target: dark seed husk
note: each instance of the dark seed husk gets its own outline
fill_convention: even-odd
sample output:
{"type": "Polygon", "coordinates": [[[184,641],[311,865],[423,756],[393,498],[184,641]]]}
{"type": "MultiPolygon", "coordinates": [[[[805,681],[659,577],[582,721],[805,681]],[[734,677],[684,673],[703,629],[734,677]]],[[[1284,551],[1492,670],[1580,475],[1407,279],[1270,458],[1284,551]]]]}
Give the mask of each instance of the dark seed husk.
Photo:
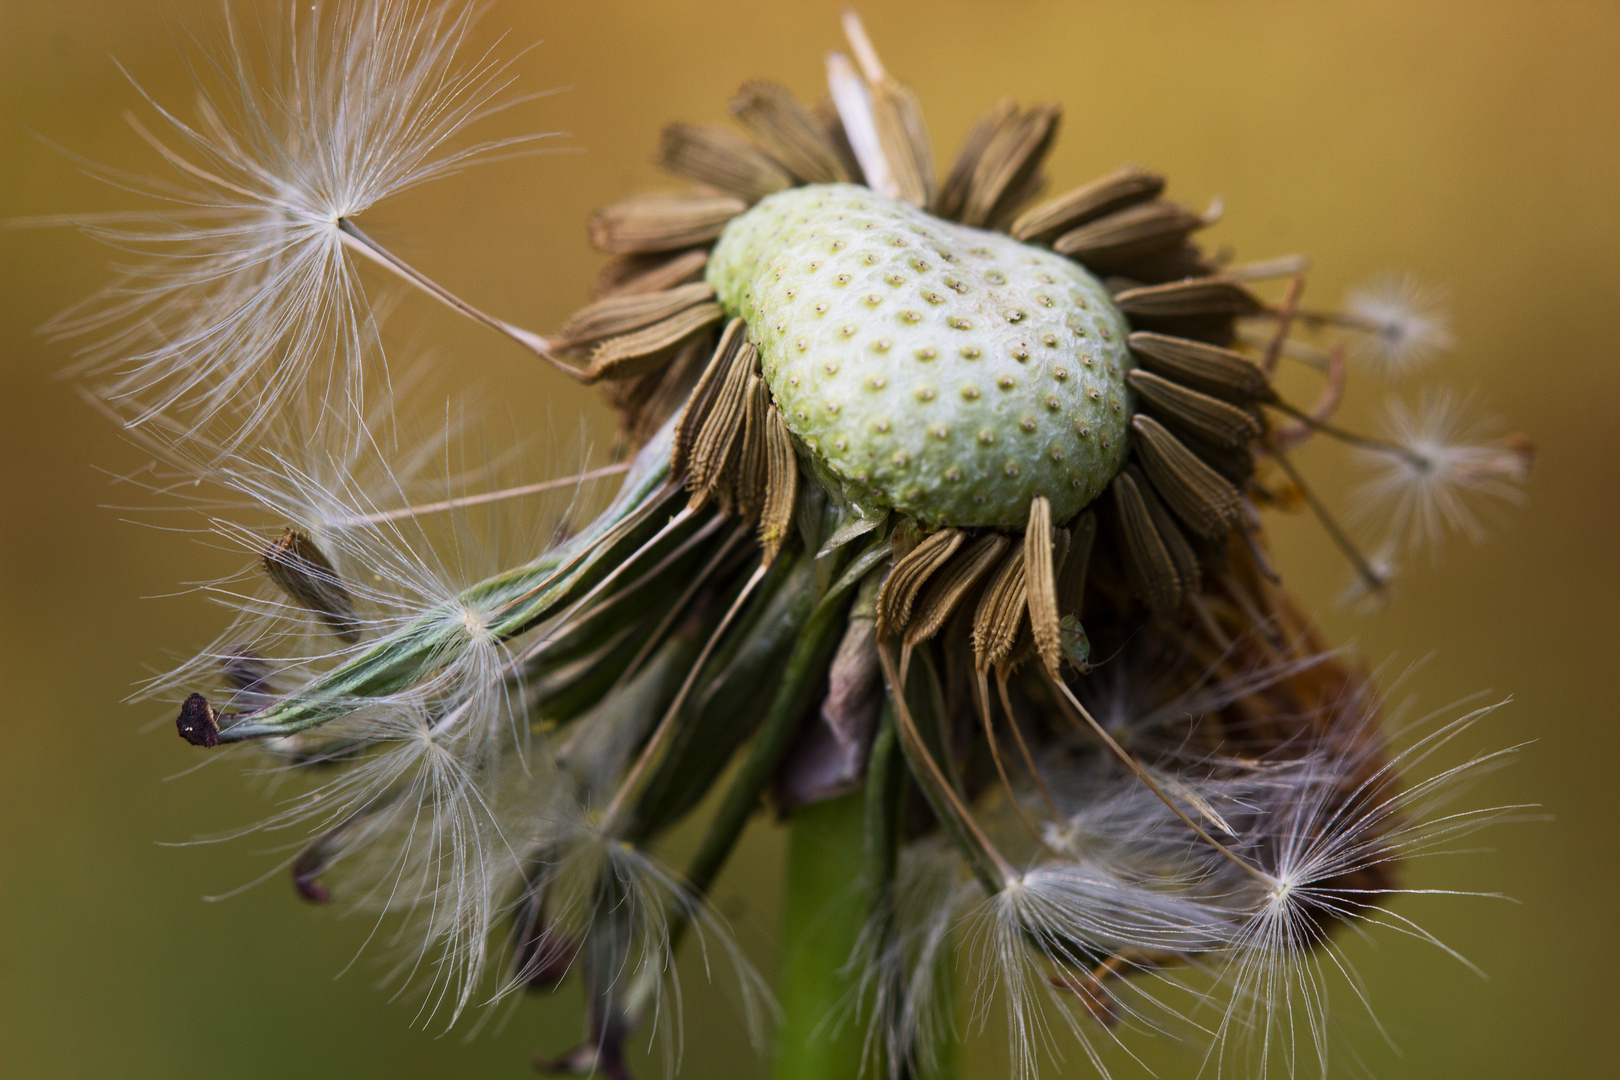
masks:
{"type": "Polygon", "coordinates": [[[593,214],[588,225],[592,246],[611,254],[633,254],[671,251],[709,243],[719,236],[727,222],[747,209],[747,202],[730,196],[680,195],[659,194],[633,197],[621,200],[593,214]]]}
{"type": "Polygon", "coordinates": [[[666,126],[661,137],[658,164],[672,174],[731,193],[751,203],[772,193],[793,186],[794,179],[788,172],[746,139],[718,126],[677,123],[666,126]]]}
{"type": "Polygon", "coordinates": [[[1021,214],[1013,223],[1010,232],[1017,239],[1028,241],[1048,240],[1086,223],[1137,203],[1155,198],[1165,189],[1164,177],[1132,167],[1127,167],[1050,199],[1021,214]]]}

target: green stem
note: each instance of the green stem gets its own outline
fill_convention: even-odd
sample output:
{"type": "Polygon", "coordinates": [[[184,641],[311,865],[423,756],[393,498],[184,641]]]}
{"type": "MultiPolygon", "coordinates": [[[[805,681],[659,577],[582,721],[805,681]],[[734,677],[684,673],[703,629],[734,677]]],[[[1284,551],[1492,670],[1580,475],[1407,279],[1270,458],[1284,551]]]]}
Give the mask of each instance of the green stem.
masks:
{"type": "Polygon", "coordinates": [[[852,1080],[861,1070],[862,1024],[840,1014],[850,1005],[853,978],[847,966],[865,917],[866,898],[862,887],[865,835],[864,797],[858,793],[800,808],[791,819],[786,883],[779,944],[778,998],[784,1013],[775,1051],[774,1080],[852,1080]]]}

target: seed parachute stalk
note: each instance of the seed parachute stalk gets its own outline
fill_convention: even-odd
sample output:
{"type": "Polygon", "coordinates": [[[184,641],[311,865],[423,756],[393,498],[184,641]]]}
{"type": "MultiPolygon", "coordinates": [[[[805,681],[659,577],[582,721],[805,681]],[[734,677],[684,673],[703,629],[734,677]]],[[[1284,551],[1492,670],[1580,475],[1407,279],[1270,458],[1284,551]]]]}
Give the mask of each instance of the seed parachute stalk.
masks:
{"type": "Polygon", "coordinates": [[[1385,925],[1434,941],[1396,908],[1400,866],[1504,814],[1439,810],[1452,789],[1502,756],[1416,773],[1484,714],[1429,725],[1400,750],[1375,675],[1324,642],[1271,565],[1262,515],[1308,506],[1357,573],[1359,595],[1388,599],[1396,553],[1478,533],[1481,501],[1518,498],[1534,449],[1476,422],[1466,397],[1431,390],[1369,435],[1334,420],[1352,369],[1402,376],[1436,360],[1453,339],[1429,292],[1402,278],[1353,294],[1342,312],[1305,307],[1303,256],[1234,264],[1197,241],[1224,211],[1174,202],[1166,176],[1131,166],[1043,198],[1062,107],[997,103],[949,161],[937,157],[919,99],[884,63],[853,12],[817,104],[767,80],[746,82],[728,106],[735,125],[672,123],[659,139],[657,162],[687,188],[614,201],[586,224],[606,263],[592,302],[547,335],[487,315],[380,246],[355,220],[376,201],[479,161],[530,151],[527,138],[466,143],[465,129],[512,105],[510,63],[470,49],[473,20],[459,6],[384,1],[287,15],[285,69],[249,64],[233,22],[219,71],[234,108],[204,95],[195,120],[158,108],[171,134],[149,141],[184,180],[159,192],[185,212],[109,238],[172,252],[57,320],[57,331],[91,336],[83,362],[99,401],[175,472],[155,489],[191,501],[212,533],[249,553],[242,575],[208,587],[237,617],[213,647],[148,689],[179,704],[177,732],[194,747],[262,754],[287,801],[261,828],[301,835],[288,869],[306,901],[346,900],[399,919],[394,979],[419,988],[422,1018],[578,985],[588,1018],[578,1046],[536,1054],[541,1072],[625,1078],[639,1040],[661,1037],[666,1070],[679,1067],[677,951],[688,938],[736,971],[750,1028],[762,1044],[775,1023],[777,1077],[949,1076],[953,1045],[1005,1009],[1014,1074],[1033,1077],[1071,1041],[1102,1072],[1101,1043],[1161,1034],[1205,1040],[1214,1072],[1327,1071],[1327,975],[1346,966],[1341,929],[1385,925]],[[612,463],[544,480],[496,480],[505,452],[457,476],[447,445],[403,436],[392,408],[411,388],[381,375],[378,323],[351,261],[359,254],[569,376],[601,387],[618,420],[612,463]],[[745,828],[765,805],[791,830],[783,976],[772,999],[707,900],[745,828]],[[1292,456],[1321,434],[1371,466],[1346,524],[1292,456]],[[664,841],[695,814],[703,837],[682,871],[663,862],[664,841]],[[1312,405],[1285,399],[1276,375],[1291,363],[1323,386],[1312,405]],[[525,537],[488,560],[475,523],[525,537]]]}

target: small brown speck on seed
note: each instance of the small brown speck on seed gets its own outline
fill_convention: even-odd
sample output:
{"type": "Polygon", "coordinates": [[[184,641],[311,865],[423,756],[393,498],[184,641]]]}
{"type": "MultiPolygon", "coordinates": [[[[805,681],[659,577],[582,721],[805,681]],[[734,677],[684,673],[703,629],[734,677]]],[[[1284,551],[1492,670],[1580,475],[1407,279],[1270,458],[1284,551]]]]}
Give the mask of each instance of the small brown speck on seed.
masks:
{"type": "Polygon", "coordinates": [[[892,344],[891,340],[886,338],[879,338],[873,344],[874,351],[885,352],[891,348],[892,344]]]}
{"type": "Polygon", "coordinates": [[[872,306],[876,306],[882,302],[882,298],[880,294],[872,293],[866,296],[866,302],[872,306]]]}
{"type": "Polygon", "coordinates": [[[945,302],[946,298],[940,293],[934,291],[930,291],[926,293],[925,297],[930,303],[939,304],[945,302]]]}
{"type": "Polygon", "coordinates": [[[840,328],[843,336],[853,336],[857,331],[857,327],[853,324],[846,324],[840,328]]]}
{"type": "Polygon", "coordinates": [[[949,429],[944,425],[936,425],[930,429],[930,433],[937,439],[944,440],[949,437],[949,429]]]}
{"type": "Polygon", "coordinates": [[[926,386],[918,388],[915,394],[918,400],[926,402],[934,399],[935,395],[935,389],[926,386]]]}
{"type": "Polygon", "coordinates": [[[984,428],[979,431],[977,437],[980,443],[986,445],[992,445],[996,440],[995,432],[989,428],[984,428]]]}
{"type": "Polygon", "coordinates": [[[1027,432],[1034,432],[1037,428],[1037,420],[1032,416],[1026,416],[1020,422],[1020,427],[1027,432]]]}
{"type": "Polygon", "coordinates": [[[840,403],[835,400],[830,400],[826,402],[826,408],[829,413],[837,414],[841,408],[840,403]]]}
{"type": "Polygon", "coordinates": [[[814,307],[815,312],[818,314],[824,314],[829,308],[829,303],[822,301],[824,302],[818,302],[814,307]]]}
{"type": "Polygon", "coordinates": [[[1061,409],[1061,401],[1054,395],[1050,395],[1046,398],[1045,403],[1049,410],[1053,411],[1057,411],[1061,409]]]}
{"type": "Polygon", "coordinates": [[[972,346],[968,346],[960,349],[960,355],[967,359],[976,359],[980,357],[981,351],[978,347],[972,346]]]}
{"type": "Polygon", "coordinates": [[[1021,362],[1027,361],[1030,355],[1027,346],[1021,344],[1012,348],[1012,356],[1017,360],[1021,362]]]}
{"type": "Polygon", "coordinates": [[[839,451],[844,451],[847,447],[847,442],[844,438],[840,437],[834,440],[833,444],[835,449],[839,451]]]}
{"type": "Polygon", "coordinates": [[[1068,378],[1069,372],[1067,368],[1062,366],[1058,366],[1053,371],[1054,378],[1061,382],[1068,378]]]}
{"type": "Polygon", "coordinates": [[[824,365],[824,369],[829,375],[836,374],[839,369],[839,365],[837,361],[829,361],[824,365]]]}
{"type": "Polygon", "coordinates": [[[933,360],[937,355],[937,350],[933,347],[929,346],[918,349],[915,353],[916,358],[923,360],[933,360]]]}
{"type": "Polygon", "coordinates": [[[980,391],[976,386],[970,385],[962,386],[961,392],[961,396],[965,399],[971,400],[976,399],[980,396],[980,391]]]}
{"type": "Polygon", "coordinates": [[[886,385],[886,377],[879,375],[871,377],[868,384],[874,389],[883,389],[886,385]]]}
{"type": "Polygon", "coordinates": [[[906,468],[909,464],[909,457],[904,453],[897,453],[891,459],[891,463],[894,467],[902,469],[906,468]]]}
{"type": "Polygon", "coordinates": [[[836,276],[835,281],[840,285],[847,284],[851,279],[850,274],[840,274],[836,276]]]}
{"type": "Polygon", "coordinates": [[[1082,423],[1077,426],[1077,434],[1083,438],[1089,438],[1091,434],[1091,430],[1088,424],[1082,423]]]}
{"type": "Polygon", "coordinates": [[[945,479],[949,482],[955,483],[961,481],[963,475],[960,469],[952,468],[946,471],[944,475],[945,479]]]}
{"type": "Polygon", "coordinates": [[[879,419],[873,423],[873,430],[879,433],[887,433],[890,429],[890,422],[886,419],[879,419]]]}
{"type": "Polygon", "coordinates": [[[1044,344],[1050,347],[1054,347],[1059,343],[1055,335],[1049,333],[1043,336],[1042,340],[1044,344]]]}
{"type": "Polygon", "coordinates": [[[1004,469],[1005,474],[1010,478],[1015,478],[1020,475],[1020,467],[1018,463],[1009,461],[1005,464],[1004,469]]]}
{"type": "Polygon", "coordinates": [[[909,322],[917,322],[921,320],[922,316],[920,312],[913,310],[907,310],[902,313],[902,318],[909,322]]]}
{"type": "Polygon", "coordinates": [[[990,284],[997,285],[1004,284],[1006,280],[1004,274],[998,270],[992,270],[986,273],[985,278],[990,284]]]}
{"type": "Polygon", "coordinates": [[[1006,321],[1010,323],[1019,323],[1025,316],[1022,311],[1015,309],[1010,309],[1005,314],[1006,321]]]}
{"type": "Polygon", "coordinates": [[[1061,463],[1065,458],[1065,451],[1060,447],[1053,447],[1050,452],[1050,458],[1055,463],[1061,463]]]}
{"type": "Polygon", "coordinates": [[[795,343],[796,348],[800,351],[805,351],[807,348],[809,343],[807,339],[803,337],[797,339],[795,343]]]}
{"type": "Polygon", "coordinates": [[[1003,389],[1012,389],[1016,384],[1014,377],[1008,374],[1004,374],[997,379],[997,384],[1003,389]]]}

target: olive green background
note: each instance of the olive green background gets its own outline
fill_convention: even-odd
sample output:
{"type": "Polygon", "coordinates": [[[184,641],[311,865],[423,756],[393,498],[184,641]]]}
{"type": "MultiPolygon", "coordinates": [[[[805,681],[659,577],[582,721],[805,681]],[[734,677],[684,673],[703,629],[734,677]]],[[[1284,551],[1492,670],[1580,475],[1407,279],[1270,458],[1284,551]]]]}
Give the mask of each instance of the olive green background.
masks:
{"type": "MultiPolygon", "coordinates": [[[[1412,682],[1433,707],[1480,689],[1515,699],[1470,740],[1481,748],[1534,739],[1518,763],[1477,787],[1474,804],[1538,802],[1553,820],[1495,828],[1478,851],[1413,866],[1411,885],[1502,891],[1510,900],[1415,897],[1397,903],[1486,971],[1484,980],[1434,949],[1385,932],[1346,944],[1396,1052],[1338,982],[1335,1076],[1485,1077],[1606,1075],[1620,1057],[1616,1033],[1616,733],[1620,387],[1614,326],[1620,291],[1620,6],[1611,3],[1112,3],[935,0],[863,6],[885,60],[921,94],[942,156],[999,95],[1062,100],[1068,109],[1050,172],[1064,186],[1129,161],[1165,170],[1186,202],[1224,194],[1229,216],[1210,236],[1250,257],[1305,250],[1317,258],[1307,297],[1324,304],[1380,269],[1409,269],[1450,289],[1460,347],[1434,377],[1474,387],[1542,451],[1526,505],[1501,515],[1486,547],[1453,544],[1440,567],[1414,567],[1394,608],[1366,618],[1333,607],[1345,570],[1308,520],[1277,521],[1273,534],[1290,583],[1331,634],[1375,662],[1429,661],[1412,682]]],[[[199,760],[149,708],[119,703],[133,681],[210,638],[223,615],[194,594],[144,600],[229,569],[238,558],[127,519],[132,493],[107,481],[146,460],[54,377],[69,351],[32,333],[44,319],[104,280],[111,252],[69,230],[0,230],[0,1075],[7,1077],[524,1077],[530,1049],[561,1050],[578,1029],[573,993],[523,1003],[475,1036],[412,1025],[415,1007],[376,991],[366,958],[340,976],[371,924],[300,904],[280,876],[219,904],[201,898],[247,883],[274,863],[261,840],[180,849],[159,844],[251,823],[270,803],[230,762],[187,773],[199,760]]],[[[718,120],[736,83],[763,74],[817,96],[824,52],[840,44],[834,3],[495,4],[479,32],[536,47],[518,63],[525,89],[569,88],[498,121],[501,130],[567,129],[570,153],[486,167],[375,207],[364,225],[422,268],[497,314],[545,331],[583,301],[599,259],[583,241],[588,210],[654,179],[648,157],[666,119],[718,120]]],[[[142,172],[157,166],[120,118],[140,103],[113,56],[162,102],[189,102],[183,32],[216,16],[214,3],[0,2],[0,217],[124,208],[132,197],[89,180],[41,137],[96,160],[142,172]]],[[[440,361],[429,399],[477,383],[499,402],[498,430],[603,435],[606,410],[504,341],[409,297],[393,326],[440,361]]],[[[687,957],[685,1076],[761,1076],[735,1009],[687,957]]],[[[756,826],[718,894],[745,944],[768,974],[782,850],[779,832],[756,826]]],[[[1161,1077],[1194,1075],[1193,1051],[1132,1038],[1161,1077]]],[[[1303,455],[1332,499],[1341,503],[1351,476],[1330,446],[1303,455]]],[[[1007,1073],[995,1025],[968,1058],[972,1077],[1007,1073]]],[[[1353,385],[1345,417],[1366,419],[1384,391],[1367,378],[1353,385]]],[[[1146,1075],[1116,1052],[1118,1076],[1146,1075]]],[[[1090,1074],[1076,1052],[1061,1075],[1090,1074]]]]}

